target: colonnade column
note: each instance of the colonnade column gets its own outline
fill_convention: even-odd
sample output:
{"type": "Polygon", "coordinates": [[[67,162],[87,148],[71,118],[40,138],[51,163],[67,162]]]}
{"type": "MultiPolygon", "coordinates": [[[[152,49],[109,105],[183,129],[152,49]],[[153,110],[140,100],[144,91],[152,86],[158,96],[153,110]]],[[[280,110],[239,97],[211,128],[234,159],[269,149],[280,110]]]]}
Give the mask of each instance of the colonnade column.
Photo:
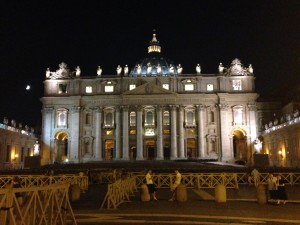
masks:
{"type": "Polygon", "coordinates": [[[143,108],[140,106],[138,106],[137,109],[137,145],[136,152],[136,160],[142,160],[144,159],[143,154],[143,138],[142,117],[142,112],[143,108]]]}
{"type": "Polygon", "coordinates": [[[163,160],[163,130],[162,126],[163,122],[162,121],[162,106],[157,106],[157,138],[157,154],[156,159],[159,160],[163,160]]]}
{"type": "Polygon", "coordinates": [[[95,160],[100,160],[104,159],[102,157],[103,153],[102,155],[102,107],[96,107],[96,126],[95,137],[96,135],[95,142],[95,148],[94,152],[95,160]]]}
{"type": "Polygon", "coordinates": [[[203,105],[197,105],[197,118],[198,124],[197,129],[198,141],[197,139],[198,149],[198,157],[199,159],[203,159],[205,156],[205,149],[204,128],[204,114],[205,106],[203,105]]]}
{"type": "Polygon", "coordinates": [[[184,143],[184,126],[183,128],[184,122],[184,108],[183,106],[179,106],[179,124],[178,122],[179,128],[179,158],[181,159],[185,158],[184,143]]]}
{"type": "Polygon", "coordinates": [[[177,159],[178,155],[177,150],[177,113],[176,111],[177,107],[178,106],[174,105],[169,106],[171,107],[171,160],[173,159],[177,159]]]}
{"type": "MultiPolygon", "coordinates": [[[[254,164],[253,163],[254,158],[253,160],[252,154],[253,154],[255,150],[254,149],[254,144],[255,140],[257,137],[257,128],[256,123],[257,119],[256,114],[257,116],[257,106],[254,104],[248,104],[249,116],[250,136],[249,134],[250,138],[249,143],[247,143],[247,146],[249,146],[247,152],[247,159],[252,159],[252,160],[250,163],[254,164]]],[[[262,150],[261,148],[260,151],[262,150]]]]}
{"type": "Polygon", "coordinates": [[[128,131],[129,133],[128,127],[129,129],[128,122],[128,106],[123,106],[122,115],[123,115],[122,119],[123,117],[122,126],[123,124],[122,135],[122,159],[127,160],[129,160],[129,136],[128,131]]]}
{"type": "Polygon", "coordinates": [[[54,108],[52,107],[45,107],[42,109],[43,119],[43,123],[42,142],[41,151],[42,149],[41,156],[42,156],[41,160],[41,164],[44,165],[51,163],[54,163],[53,156],[53,154],[54,148],[52,148],[51,143],[51,139],[53,139],[53,136],[51,136],[51,127],[53,127],[53,121],[55,121],[55,117],[54,108]]]}
{"type": "Polygon", "coordinates": [[[227,161],[232,159],[233,157],[233,150],[234,149],[230,148],[230,140],[229,135],[230,137],[228,123],[227,119],[228,117],[228,113],[229,105],[222,103],[224,104],[219,104],[219,115],[220,113],[218,124],[219,122],[219,134],[221,138],[220,141],[221,142],[219,145],[221,148],[222,153],[221,154],[221,161],[227,161]]]}
{"type": "Polygon", "coordinates": [[[118,107],[116,107],[116,112],[115,116],[116,114],[115,128],[116,126],[115,131],[115,154],[114,158],[116,159],[120,159],[121,155],[120,152],[121,146],[120,135],[121,127],[120,129],[121,124],[120,119],[120,108],[118,107]]]}
{"type": "Polygon", "coordinates": [[[70,150],[70,152],[68,152],[68,156],[70,161],[81,162],[82,160],[82,155],[80,143],[80,119],[80,112],[81,108],[78,106],[73,106],[71,109],[71,120],[70,122],[72,123],[71,136],[71,146],[68,146],[68,150],[70,150]]]}

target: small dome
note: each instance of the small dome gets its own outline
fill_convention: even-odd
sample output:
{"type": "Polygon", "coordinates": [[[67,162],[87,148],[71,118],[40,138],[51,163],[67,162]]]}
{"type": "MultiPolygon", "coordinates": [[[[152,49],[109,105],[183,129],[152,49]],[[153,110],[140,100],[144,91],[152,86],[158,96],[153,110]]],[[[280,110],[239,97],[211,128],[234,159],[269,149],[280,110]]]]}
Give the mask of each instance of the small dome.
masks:
{"type": "Polygon", "coordinates": [[[161,48],[159,42],[158,40],[157,42],[156,34],[153,34],[153,38],[150,42],[148,49],[148,55],[144,58],[138,61],[130,73],[130,76],[136,77],[137,76],[167,76],[171,75],[171,76],[179,74],[177,72],[177,70],[175,64],[170,60],[161,55],[161,48]]]}

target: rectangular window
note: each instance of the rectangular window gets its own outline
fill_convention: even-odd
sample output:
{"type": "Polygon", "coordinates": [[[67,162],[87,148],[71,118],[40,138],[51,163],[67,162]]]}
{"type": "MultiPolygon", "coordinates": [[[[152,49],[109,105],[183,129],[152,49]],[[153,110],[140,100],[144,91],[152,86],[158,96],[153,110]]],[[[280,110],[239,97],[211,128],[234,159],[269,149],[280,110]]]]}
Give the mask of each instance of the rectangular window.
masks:
{"type": "Polygon", "coordinates": [[[63,94],[67,93],[67,84],[59,84],[58,88],[58,92],[59,94],[63,94]]]}
{"type": "Polygon", "coordinates": [[[207,84],[207,91],[213,91],[214,90],[213,85],[214,84],[207,84]]]}
{"type": "Polygon", "coordinates": [[[92,86],[86,86],[86,93],[92,93],[92,86]]]}
{"type": "Polygon", "coordinates": [[[129,86],[129,90],[132,90],[136,88],[136,85],[134,84],[130,84],[129,86]]]}
{"type": "Polygon", "coordinates": [[[169,90],[169,84],[162,84],[162,87],[167,90],[169,90]]]}
{"type": "Polygon", "coordinates": [[[232,81],[233,89],[234,90],[242,90],[242,87],[241,80],[234,80],[232,81]]]}
{"type": "Polygon", "coordinates": [[[114,92],[114,86],[112,85],[106,85],[105,88],[105,92],[108,93],[114,92]]]}
{"type": "Polygon", "coordinates": [[[194,84],[185,84],[185,91],[194,91],[194,84]]]}
{"type": "Polygon", "coordinates": [[[155,135],[154,130],[153,128],[146,128],[145,131],[145,136],[154,136],[155,135]]]}

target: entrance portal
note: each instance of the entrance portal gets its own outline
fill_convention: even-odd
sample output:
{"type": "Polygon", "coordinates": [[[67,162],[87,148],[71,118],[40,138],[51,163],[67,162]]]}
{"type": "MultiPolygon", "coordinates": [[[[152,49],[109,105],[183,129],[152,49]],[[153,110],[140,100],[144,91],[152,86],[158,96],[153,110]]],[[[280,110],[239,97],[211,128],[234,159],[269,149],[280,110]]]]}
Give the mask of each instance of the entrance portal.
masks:
{"type": "Polygon", "coordinates": [[[148,160],[153,160],[155,157],[155,143],[154,139],[148,139],[150,140],[146,140],[146,156],[148,160]]]}
{"type": "Polygon", "coordinates": [[[107,160],[111,160],[113,159],[114,147],[114,140],[106,140],[105,143],[105,152],[104,159],[107,160]]]}
{"type": "Polygon", "coordinates": [[[197,157],[196,152],[196,142],[194,138],[188,138],[187,141],[187,157],[188,159],[192,159],[197,157]]]}
{"type": "Polygon", "coordinates": [[[234,158],[240,160],[248,161],[247,156],[247,139],[244,131],[242,130],[235,130],[233,133],[233,148],[234,158]]]}
{"type": "Polygon", "coordinates": [[[67,160],[68,156],[68,134],[65,132],[61,131],[57,133],[55,137],[55,148],[53,156],[54,161],[59,162],[63,162],[67,160]]]}

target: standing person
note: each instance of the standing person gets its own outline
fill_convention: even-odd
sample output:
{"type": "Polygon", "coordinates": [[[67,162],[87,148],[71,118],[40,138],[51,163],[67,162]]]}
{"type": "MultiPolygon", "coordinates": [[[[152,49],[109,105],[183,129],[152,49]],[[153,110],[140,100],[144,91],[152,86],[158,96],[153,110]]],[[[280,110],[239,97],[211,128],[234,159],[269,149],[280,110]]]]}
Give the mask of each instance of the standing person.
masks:
{"type": "Polygon", "coordinates": [[[175,172],[175,180],[173,184],[172,183],[171,188],[172,196],[170,200],[169,198],[169,201],[173,201],[176,200],[176,190],[178,186],[181,182],[182,177],[178,170],[173,171],[175,172]]]}
{"type": "Polygon", "coordinates": [[[277,178],[271,173],[269,173],[267,181],[268,190],[269,194],[269,198],[272,199],[277,199],[277,178]]]}
{"type": "Polygon", "coordinates": [[[251,174],[255,187],[257,187],[260,182],[260,174],[257,169],[254,168],[251,173],[251,174]]]}
{"type": "Polygon", "coordinates": [[[277,204],[280,204],[282,200],[283,205],[284,204],[286,204],[288,198],[287,195],[285,187],[285,182],[281,175],[278,175],[277,178],[277,195],[278,201],[277,199],[277,204]]]}
{"type": "Polygon", "coordinates": [[[152,170],[148,170],[147,174],[146,175],[146,182],[148,189],[149,193],[156,202],[158,200],[156,196],[156,191],[153,180],[153,175],[152,170]]]}

